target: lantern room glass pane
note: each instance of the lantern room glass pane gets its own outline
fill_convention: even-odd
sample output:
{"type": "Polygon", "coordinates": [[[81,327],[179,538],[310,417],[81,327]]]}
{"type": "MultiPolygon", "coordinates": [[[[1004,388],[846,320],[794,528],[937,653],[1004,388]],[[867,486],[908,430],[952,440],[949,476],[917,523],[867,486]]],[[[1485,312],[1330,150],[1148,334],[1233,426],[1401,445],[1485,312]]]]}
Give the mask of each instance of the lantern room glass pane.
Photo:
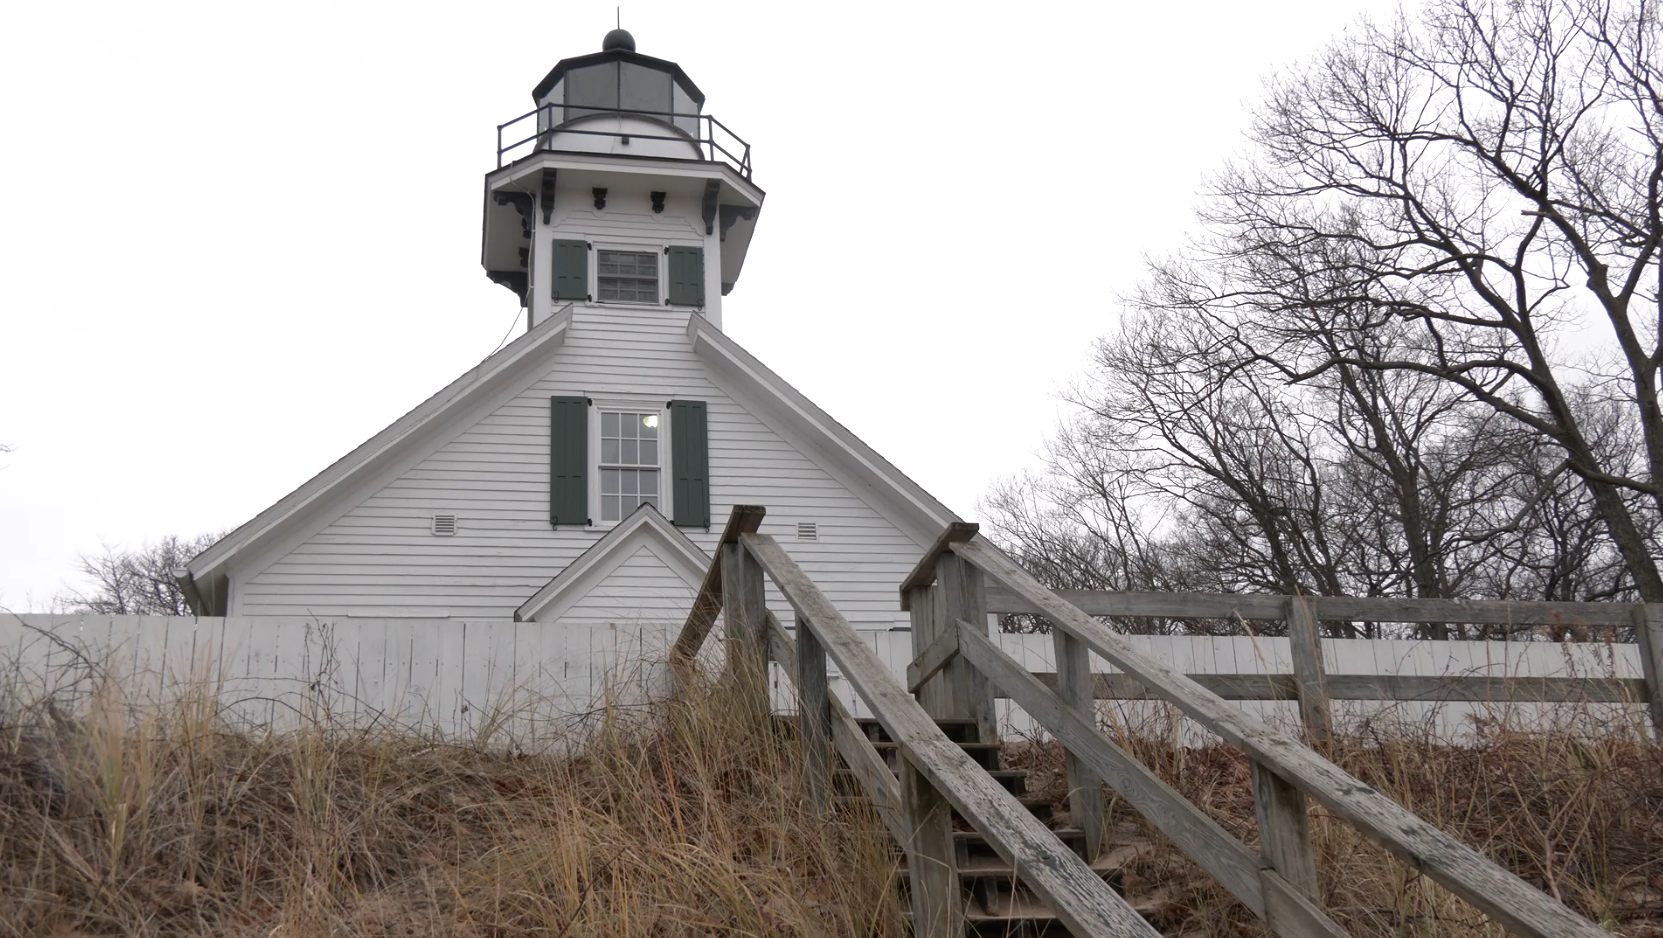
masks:
{"type": "Polygon", "coordinates": [[[672,96],[673,110],[678,116],[672,120],[675,125],[695,138],[699,136],[699,122],[696,116],[698,109],[691,96],[679,85],[672,81],[673,91],[672,96]]]}
{"type": "Polygon", "coordinates": [[[635,64],[625,62],[619,64],[621,69],[620,90],[620,107],[625,110],[646,112],[659,120],[668,120],[667,114],[671,109],[671,78],[668,73],[635,64]]]}
{"type": "Polygon", "coordinates": [[[570,70],[564,78],[567,88],[567,121],[591,113],[595,113],[594,109],[616,110],[619,100],[619,75],[617,62],[608,62],[570,70]]]}

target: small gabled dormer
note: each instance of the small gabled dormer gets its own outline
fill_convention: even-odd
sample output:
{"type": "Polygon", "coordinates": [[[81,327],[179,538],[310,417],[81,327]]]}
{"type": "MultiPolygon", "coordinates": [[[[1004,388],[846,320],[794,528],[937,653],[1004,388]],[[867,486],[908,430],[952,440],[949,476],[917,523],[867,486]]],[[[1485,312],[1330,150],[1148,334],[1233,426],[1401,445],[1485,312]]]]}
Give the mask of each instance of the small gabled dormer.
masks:
{"type": "Polygon", "coordinates": [[[637,53],[631,34],[617,28],[607,35],[601,52],[561,60],[532,91],[537,109],[498,127],[498,168],[486,176],[482,262],[490,278],[514,291],[528,312],[528,328],[568,304],[691,309],[721,327],[721,300],[736,284],[764,195],[752,182],[750,147],[704,110],[704,95],[677,64],[637,53]]]}

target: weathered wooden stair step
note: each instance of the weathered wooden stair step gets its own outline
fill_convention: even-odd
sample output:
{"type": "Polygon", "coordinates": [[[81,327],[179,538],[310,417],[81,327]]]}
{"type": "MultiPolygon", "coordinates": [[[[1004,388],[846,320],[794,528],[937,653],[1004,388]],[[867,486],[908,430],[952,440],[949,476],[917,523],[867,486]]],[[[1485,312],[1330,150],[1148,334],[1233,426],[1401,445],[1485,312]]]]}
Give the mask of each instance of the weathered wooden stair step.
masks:
{"type": "MultiPolygon", "coordinates": [[[[953,718],[936,718],[935,722],[949,739],[955,742],[975,742],[978,723],[974,719],[953,718]]],[[[880,722],[872,718],[856,718],[855,722],[863,731],[869,740],[876,742],[888,742],[892,741],[880,722]]]]}
{"type": "MultiPolygon", "coordinates": [[[[988,774],[1014,795],[1022,795],[1027,794],[1026,782],[1029,774],[1026,770],[1016,769],[988,769],[988,774]]],[[[856,794],[861,793],[859,777],[846,769],[839,768],[832,773],[832,778],[839,792],[856,794]]]]}

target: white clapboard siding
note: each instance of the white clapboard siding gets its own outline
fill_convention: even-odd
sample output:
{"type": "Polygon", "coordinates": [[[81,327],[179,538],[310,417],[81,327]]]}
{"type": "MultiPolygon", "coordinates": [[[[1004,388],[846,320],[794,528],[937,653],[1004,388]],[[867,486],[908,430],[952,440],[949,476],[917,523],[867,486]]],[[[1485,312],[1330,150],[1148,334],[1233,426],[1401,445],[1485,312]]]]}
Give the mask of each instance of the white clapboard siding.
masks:
{"type": "MultiPolygon", "coordinates": [[[[687,531],[707,553],[715,547],[721,520],[735,503],[764,504],[769,512],[761,530],[790,542],[794,557],[857,627],[888,628],[899,616],[897,588],[924,548],[772,428],[718,389],[686,337],[688,311],[577,307],[569,336],[553,356],[547,374],[268,566],[232,585],[233,615],[505,618],[604,533],[568,527],[552,531],[547,518],[550,396],[580,394],[662,401],[677,397],[707,401],[713,531],[687,531]],[[456,535],[442,538],[430,534],[430,518],[441,511],[459,515],[456,535]],[[798,521],[818,523],[818,541],[795,541],[798,521]]],[[[771,592],[771,605],[784,608],[779,596],[771,592]]]]}

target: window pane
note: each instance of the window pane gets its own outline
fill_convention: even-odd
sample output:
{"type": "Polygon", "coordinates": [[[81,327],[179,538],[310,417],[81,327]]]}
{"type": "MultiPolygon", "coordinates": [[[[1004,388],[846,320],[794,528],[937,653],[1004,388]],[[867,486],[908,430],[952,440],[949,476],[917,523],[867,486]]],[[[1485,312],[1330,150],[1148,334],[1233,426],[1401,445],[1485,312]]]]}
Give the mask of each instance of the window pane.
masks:
{"type": "Polygon", "coordinates": [[[659,508],[658,500],[656,496],[642,496],[641,501],[646,504],[652,505],[655,509],[659,508]]]}
{"type": "Polygon", "coordinates": [[[617,494],[620,490],[620,471],[615,469],[603,469],[601,472],[602,482],[602,486],[601,490],[603,494],[617,494]]]}
{"type": "Polygon", "coordinates": [[[639,463],[638,452],[638,441],[631,439],[627,439],[622,442],[621,454],[618,461],[622,464],[627,465],[635,465],[639,463]]]}
{"type": "Polygon", "coordinates": [[[616,496],[602,497],[602,521],[615,521],[620,520],[620,499],[616,496]]]}
{"type": "Polygon", "coordinates": [[[611,109],[617,108],[619,97],[619,79],[618,62],[608,62],[568,71],[565,78],[568,104],[572,106],[568,110],[567,119],[573,119],[593,111],[586,110],[584,106],[611,109]]]}
{"type": "Polygon", "coordinates": [[[643,465],[649,465],[656,466],[658,462],[657,445],[656,441],[650,440],[645,440],[640,443],[640,456],[639,463],[643,465]]]}
{"type": "Polygon", "coordinates": [[[657,427],[658,415],[654,414],[648,414],[641,417],[641,422],[640,435],[642,439],[656,439],[657,435],[657,427]]]}
{"type": "Polygon", "coordinates": [[[621,471],[620,473],[622,486],[620,491],[625,495],[632,495],[637,493],[637,473],[633,471],[621,471]]]}
{"type": "Polygon", "coordinates": [[[615,440],[607,439],[602,439],[602,463],[610,464],[618,462],[619,443],[615,440]]]}
{"type": "MultiPolygon", "coordinates": [[[[630,63],[621,63],[621,104],[624,109],[657,112],[668,112],[671,105],[671,76],[666,72],[630,63]]],[[[669,119],[661,113],[654,113],[655,117],[660,120],[669,119]]]]}
{"type": "Polygon", "coordinates": [[[659,473],[655,470],[643,470],[638,473],[640,486],[639,492],[645,495],[656,496],[658,492],[658,477],[659,473]]]}
{"type": "Polygon", "coordinates": [[[638,438],[640,415],[634,413],[620,414],[620,436],[627,439],[638,438]]]}
{"type": "Polygon", "coordinates": [[[617,413],[602,413],[602,433],[603,437],[611,437],[616,438],[618,434],[619,416],[617,413]]]}

